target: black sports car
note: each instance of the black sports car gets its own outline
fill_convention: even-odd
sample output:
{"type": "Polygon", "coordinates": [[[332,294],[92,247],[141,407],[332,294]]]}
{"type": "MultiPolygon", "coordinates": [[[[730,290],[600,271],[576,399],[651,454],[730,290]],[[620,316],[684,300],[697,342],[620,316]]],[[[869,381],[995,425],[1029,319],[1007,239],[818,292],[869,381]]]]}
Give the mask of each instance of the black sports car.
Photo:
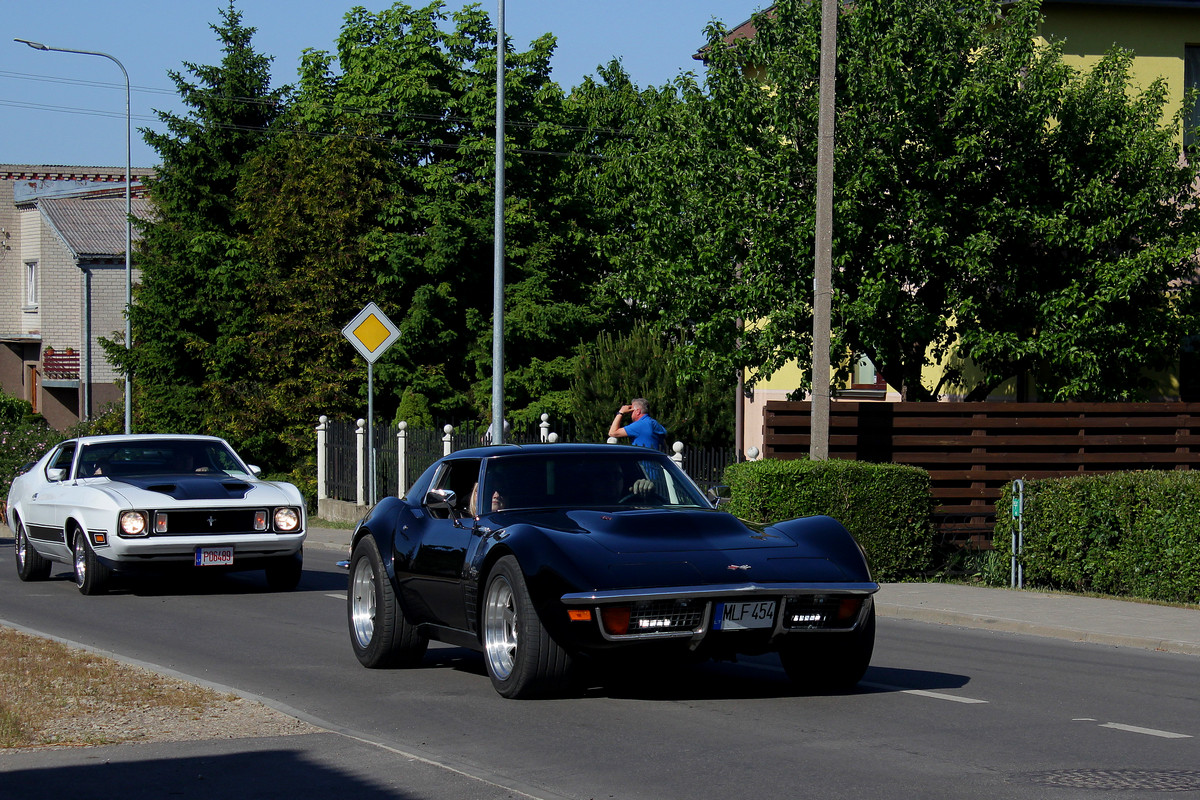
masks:
{"type": "Polygon", "coordinates": [[[715,507],[665,454],[632,446],[551,444],[485,447],[459,451],[436,462],[414,483],[405,499],[385,498],[359,523],[352,536],[348,601],[349,636],[358,660],[367,667],[412,666],[421,662],[430,638],[482,651],[493,685],[502,696],[515,698],[559,693],[569,688],[573,667],[582,659],[602,663],[606,656],[722,658],[776,651],[793,683],[802,691],[842,690],[856,685],[870,662],[875,635],[874,584],[861,548],[840,523],[823,515],[754,527],[715,507]]]}

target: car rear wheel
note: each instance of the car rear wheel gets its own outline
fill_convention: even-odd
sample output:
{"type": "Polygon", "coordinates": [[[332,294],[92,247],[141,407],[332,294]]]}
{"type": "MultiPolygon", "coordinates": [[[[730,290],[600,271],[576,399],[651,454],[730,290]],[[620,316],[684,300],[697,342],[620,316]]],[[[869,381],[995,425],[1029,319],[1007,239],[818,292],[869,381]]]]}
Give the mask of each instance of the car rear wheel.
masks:
{"type": "Polygon", "coordinates": [[[303,569],[303,553],[302,549],[295,554],[278,558],[271,562],[265,569],[265,576],[268,587],[274,591],[291,591],[297,587],[302,577],[303,569]]]}
{"type": "Polygon", "coordinates": [[[486,663],[489,675],[497,692],[507,698],[522,698],[560,693],[567,687],[572,659],[551,637],[537,616],[517,560],[512,556],[506,556],[498,560],[488,579],[483,608],[483,634],[486,663]]]}
{"type": "Polygon", "coordinates": [[[84,531],[78,529],[73,537],[74,569],[74,577],[76,585],[80,592],[85,595],[94,595],[106,592],[110,576],[110,569],[99,561],[84,531]]]}
{"type": "Polygon", "coordinates": [[[50,560],[43,557],[35,551],[30,543],[22,521],[18,517],[16,525],[14,550],[18,577],[23,581],[44,580],[49,576],[52,564],[50,560]]]}
{"type": "Polygon", "coordinates": [[[394,666],[416,666],[421,662],[428,645],[428,639],[417,631],[416,627],[406,620],[391,583],[386,573],[378,547],[370,536],[365,536],[354,548],[351,559],[347,604],[348,624],[353,650],[360,663],[369,668],[380,668],[394,666]]]}
{"type": "Polygon", "coordinates": [[[867,618],[857,630],[845,633],[792,634],[792,643],[786,643],[780,650],[781,663],[797,690],[813,694],[848,691],[854,688],[865,674],[872,657],[876,626],[874,604],[870,605],[867,618]]]}

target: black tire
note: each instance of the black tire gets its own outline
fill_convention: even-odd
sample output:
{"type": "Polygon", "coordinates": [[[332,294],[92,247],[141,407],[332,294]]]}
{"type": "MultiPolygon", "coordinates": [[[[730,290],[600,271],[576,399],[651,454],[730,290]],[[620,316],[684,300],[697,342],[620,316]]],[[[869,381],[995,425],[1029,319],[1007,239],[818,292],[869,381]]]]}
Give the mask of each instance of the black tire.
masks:
{"type": "Polygon", "coordinates": [[[16,529],[14,537],[14,551],[18,577],[23,581],[32,581],[45,580],[50,574],[52,562],[35,551],[30,543],[22,521],[18,517],[16,521],[16,529]]]}
{"type": "Polygon", "coordinates": [[[76,529],[73,539],[73,549],[74,555],[73,564],[75,585],[83,595],[96,595],[106,593],[111,575],[110,569],[99,561],[85,531],[76,529]]]}
{"type": "Polygon", "coordinates": [[[808,694],[845,692],[854,688],[862,678],[869,666],[873,650],[876,627],[875,610],[872,602],[866,619],[859,629],[848,633],[792,634],[795,643],[782,646],[779,655],[784,669],[798,691],[808,694]]]}
{"type": "Polygon", "coordinates": [[[350,579],[347,592],[347,615],[351,644],[359,662],[370,669],[398,666],[412,667],[420,664],[427,649],[428,639],[406,620],[386,571],[377,545],[370,536],[365,536],[354,546],[350,566],[350,579]]]}
{"type": "Polygon", "coordinates": [[[573,660],[551,637],[539,619],[527,589],[521,569],[515,557],[506,555],[497,561],[487,580],[481,617],[483,628],[482,632],[486,667],[495,689],[502,697],[517,699],[561,694],[568,688],[573,660]]]}
{"type": "Polygon", "coordinates": [[[264,570],[267,584],[272,591],[290,591],[295,589],[301,580],[303,571],[303,548],[293,555],[281,557],[273,560],[264,570]]]}

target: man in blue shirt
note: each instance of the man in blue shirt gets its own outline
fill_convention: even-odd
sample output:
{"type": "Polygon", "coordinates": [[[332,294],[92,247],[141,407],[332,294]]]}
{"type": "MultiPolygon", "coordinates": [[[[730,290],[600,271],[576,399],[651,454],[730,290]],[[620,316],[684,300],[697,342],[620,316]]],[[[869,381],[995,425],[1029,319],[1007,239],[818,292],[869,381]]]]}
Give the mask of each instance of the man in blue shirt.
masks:
{"type": "Polygon", "coordinates": [[[649,415],[647,401],[643,398],[635,398],[628,404],[622,406],[616,414],[609,430],[609,436],[617,438],[631,438],[633,445],[662,450],[665,439],[666,430],[660,423],[649,415]],[[621,425],[624,414],[631,414],[632,422],[625,426],[621,425]]]}

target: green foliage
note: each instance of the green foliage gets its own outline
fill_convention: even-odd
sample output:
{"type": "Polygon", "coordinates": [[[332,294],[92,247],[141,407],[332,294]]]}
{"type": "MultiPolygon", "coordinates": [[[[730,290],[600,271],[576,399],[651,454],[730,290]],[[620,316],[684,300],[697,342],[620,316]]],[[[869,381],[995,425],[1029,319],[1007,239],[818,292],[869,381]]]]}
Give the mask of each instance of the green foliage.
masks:
{"type": "Polygon", "coordinates": [[[51,428],[43,421],[19,422],[14,425],[0,423],[0,505],[6,502],[12,481],[19,473],[22,467],[38,459],[52,446],[65,439],[62,433],[51,428]]]}
{"type": "Polygon", "coordinates": [[[33,411],[32,403],[6,394],[0,393],[0,429],[12,429],[33,424],[42,420],[41,415],[33,411]]]}
{"type": "Polygon", "coordinates": [[[90,420],[82,420],[69,429],[64,438],[75,438],[85,436],[120,434],[124,433],[124,411],[123,402],[114,402],[103,407],[100,412],[90,420]]]}
{"type": "Polygon", "coordinates": [[[130,316],[135,346],[127,350],[121,341],[103,341],[107,358],[134,376],[134,428],[139,431],[227,433],[225,409],[213,402],[211,386],[232,383],[244,377],[246,337],[258,324],[245,295],[263,279],[253,262],[248,261],[238,238],[246,229],[246,222],[236,211],[236,190],[247,160],[266,140],[267,130],[285,93],[270,90],[270,59],[255,52],[251,42],[254,29],[241,26],[241,15],[232,4],[221,12],[222,24],[213,26],[224,53],[220,66],[183,65],[189,74],[169,73],[188,112],[185,116],[159,111],[166,132],[141,131],[162,160],[148,188],[156,210],[153,218],[143,223],[137,262],[141,275],[130,316]]]}
{"type": "Polygon", "coordinates": [[[731,464],[724,476],[733,494],[727,510],[741,518],[764,523],[818,514],[829,515],[841,522],[864,548],[875,580],[888,581],[913,575],[929,568],[933,545],[932,508],[928,473],[920,468],[891,464],[872,464],[841,460],[769,460],[731,464]]]}
{"type": "Polygon", "coordinates": [[[394,422],[398,423],[402,421],[407,423],[410,429],[431,429],[435,426],[428,399],[424,395],[407,388],[402,395],[396,412],[394,422]]]}
{"type": "MultiPolygon", "coordinates": [[[[1146,471],[1026,481],[1024,487],[1022,563],[1026,582],[1032,586],[1130,596],[1170,602],[1200,603],[1200,473],[1189,471],[1146,471]]],[[[1006,558],[1012,551],[1011,485],[997,503],[997,520],[993,544],[1006,558]]]]}
{"type": "Polygon", "coordinates": [[[681,361],[685,356],[667,338],[645,325],[638,325],[627,336],[617,337],[604,332],[590,345],[580,347],[575,363],[575,373],[571,388],[571,403],[578,436],[583,441],[604,441],[616,410],[637,396],[648,400],[650,414],[667,428],[667,444],[680,440],[690,447],[728,446],[732,436],[735,384],[732,378],[723,381],[713,376],[699,376],[683,368],[681,361]]]}
{"type": "MultiPolygon", "coordinates": [[[[1143,389],[1145,372],[1175,358],[1181,331],[1189,326],[1191,281],[1200,209],[1190,198],[1199,165],[1182,162],[1174,137],[1180,120],[1163,122],[1165,84],[1133,89],[1129,54],[1113,53],[1085,76],[1064,65],[1060,46],[1039,44],[1038,0],[934,0],[918,3],[867,0],[843,4],[839,21],[833,247],[833,331],[836,349],[866,355],[907,400],[930,399],[946,387],[920,383],[928,359],[952,364],[944,379],[980,400],[1005,379],[1034,370],[1044,395],[1060,399],[1131,399],[1143,389]],[[982,373],[976,381],[959,368],[970,361],[982,373]]],[[[727,43],[723,26],[710,26],[705,84],[681,77],[675,88],[683,103],[650,105],[634,142],[607,171],[615,211],[629,221],[606,239],[606,251],[623,266],[622,294],[689,333],[690,368],[701,372],[746,367],[751,382],[790,361],[807,364],[811,348],[820,5],[806,0],[782,0],[754,18],[756,37],[727,43]]]]}

